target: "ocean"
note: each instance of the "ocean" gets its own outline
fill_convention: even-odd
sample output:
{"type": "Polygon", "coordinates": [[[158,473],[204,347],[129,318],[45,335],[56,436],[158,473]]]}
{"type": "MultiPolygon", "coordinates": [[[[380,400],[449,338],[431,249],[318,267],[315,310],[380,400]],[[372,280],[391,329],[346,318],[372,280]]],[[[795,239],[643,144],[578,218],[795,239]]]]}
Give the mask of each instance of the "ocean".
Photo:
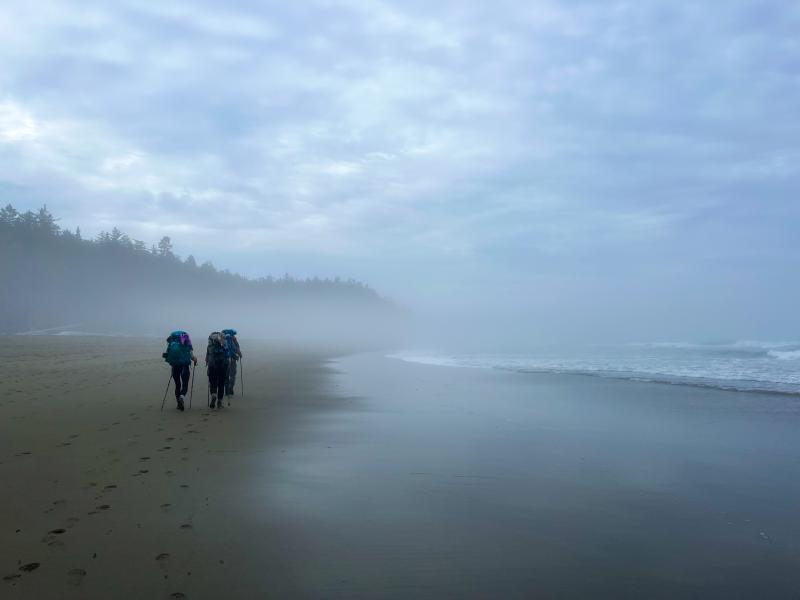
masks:
{"type": "Polygon", "coordinates": [[[679,385],[690,385],[739,391],[776,393],[800,395],[800,342],[735,341],[727,343],[704,343],[663,342],[616,345],[556,346],[543,346],[524,353],[463,354],[435,351],[402,351],[391,354],[390,358],[424,364],[454,367],[509,370],[520,372],[577,374],[679,385]]]}

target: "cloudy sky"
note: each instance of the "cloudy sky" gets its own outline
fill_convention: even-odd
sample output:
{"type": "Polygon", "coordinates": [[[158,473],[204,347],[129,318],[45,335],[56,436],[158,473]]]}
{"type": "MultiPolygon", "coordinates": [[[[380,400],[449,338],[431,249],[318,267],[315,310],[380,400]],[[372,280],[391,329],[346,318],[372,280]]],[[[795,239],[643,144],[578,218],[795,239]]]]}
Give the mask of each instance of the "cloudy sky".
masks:
{"type": "Polygon", "coordinates": [[[349,0],[189,2],[5,0],[0,8],[0,201],[31,209],[45,202],[66,226],[92,234],[115,225],[148,243],[170,234],[178,252],[247,274],[338,275],[360,279],[418,312],[452,316],[499,314],[498,326],[519,328],[527,335],[676,339],[712,337],[800,337],[797,315],[800,301],[800,4],[783,0],[704,2],[673,0],[390,1],[349,0]]]}

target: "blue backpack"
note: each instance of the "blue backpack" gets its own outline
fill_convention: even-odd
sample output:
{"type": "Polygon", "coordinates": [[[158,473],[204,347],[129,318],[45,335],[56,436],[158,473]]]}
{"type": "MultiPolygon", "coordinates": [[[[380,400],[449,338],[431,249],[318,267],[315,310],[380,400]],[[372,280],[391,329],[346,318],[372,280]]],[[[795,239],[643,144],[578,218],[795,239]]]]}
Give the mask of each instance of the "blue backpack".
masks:
{"type": "Polygon", "coordinates": [[[191,345],[182,343],[181,341],[182,337],[188,335],[183,331],[179,330],[171,333],[167,340],[167,350],[162,355],[166,362],[173,366],[180,366],[189,365],[191,361],[191,353],[192,349],[191,345]]]}
{"type": "Polygon", "coordinates": [[[224,337],[225,341],[225,352],[227,357],[230,358],[237,356],[236,345],[233,338],[237,334],[236,330],[232,329],[223,329],[221,332],[224,337]]]}

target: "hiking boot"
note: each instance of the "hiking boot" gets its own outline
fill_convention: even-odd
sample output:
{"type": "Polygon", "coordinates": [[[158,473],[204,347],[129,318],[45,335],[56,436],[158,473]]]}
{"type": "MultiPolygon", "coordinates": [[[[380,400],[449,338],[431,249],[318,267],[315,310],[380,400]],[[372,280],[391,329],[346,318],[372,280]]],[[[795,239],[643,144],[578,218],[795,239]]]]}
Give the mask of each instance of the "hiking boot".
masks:
{"type": "Polygon", "coordinates": [[[212,394],[211,399],[210,407],[213,408],[215,408],[216,400],[217,400],[216,395],[217,394],[212,394]]]}
{"type": "Polygon", "coordinates": [[[180,397],[177,401],[177,409],[181,411],[184,411],[184,404],[183,397],[180,397]]]}

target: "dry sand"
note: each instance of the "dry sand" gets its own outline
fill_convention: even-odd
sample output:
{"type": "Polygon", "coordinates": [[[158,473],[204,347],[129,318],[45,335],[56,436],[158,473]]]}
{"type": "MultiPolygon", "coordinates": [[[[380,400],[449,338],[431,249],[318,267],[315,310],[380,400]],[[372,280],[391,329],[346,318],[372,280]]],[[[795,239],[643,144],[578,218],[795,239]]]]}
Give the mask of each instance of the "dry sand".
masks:
{"type": "Polygon", "coordinates": [[[321,357],[297,352],[275,352],[243,343],[246,397],[233,396],[232,407],[213,411],[206,408],[206,379],[197,367],[192,411],[177,412],[171,388],[163,413],[159,410],[169,372],[160,356],[164,344],[159,340],[70,337],[0,338],[0,377],[6,391],[0,403],[0,478],[3,482],[0,515],[0,594],[4,598],[210,598],[284,596],[291,582],[281,573],[282,554],[274,539],[266,510],[263,519],[256,518],[262,499],[257,482],[274,476],[270,466],[291,434],[288,421],[313,406],[323,406],[329,397],[320,393],[323,370],[321,357]]]}

